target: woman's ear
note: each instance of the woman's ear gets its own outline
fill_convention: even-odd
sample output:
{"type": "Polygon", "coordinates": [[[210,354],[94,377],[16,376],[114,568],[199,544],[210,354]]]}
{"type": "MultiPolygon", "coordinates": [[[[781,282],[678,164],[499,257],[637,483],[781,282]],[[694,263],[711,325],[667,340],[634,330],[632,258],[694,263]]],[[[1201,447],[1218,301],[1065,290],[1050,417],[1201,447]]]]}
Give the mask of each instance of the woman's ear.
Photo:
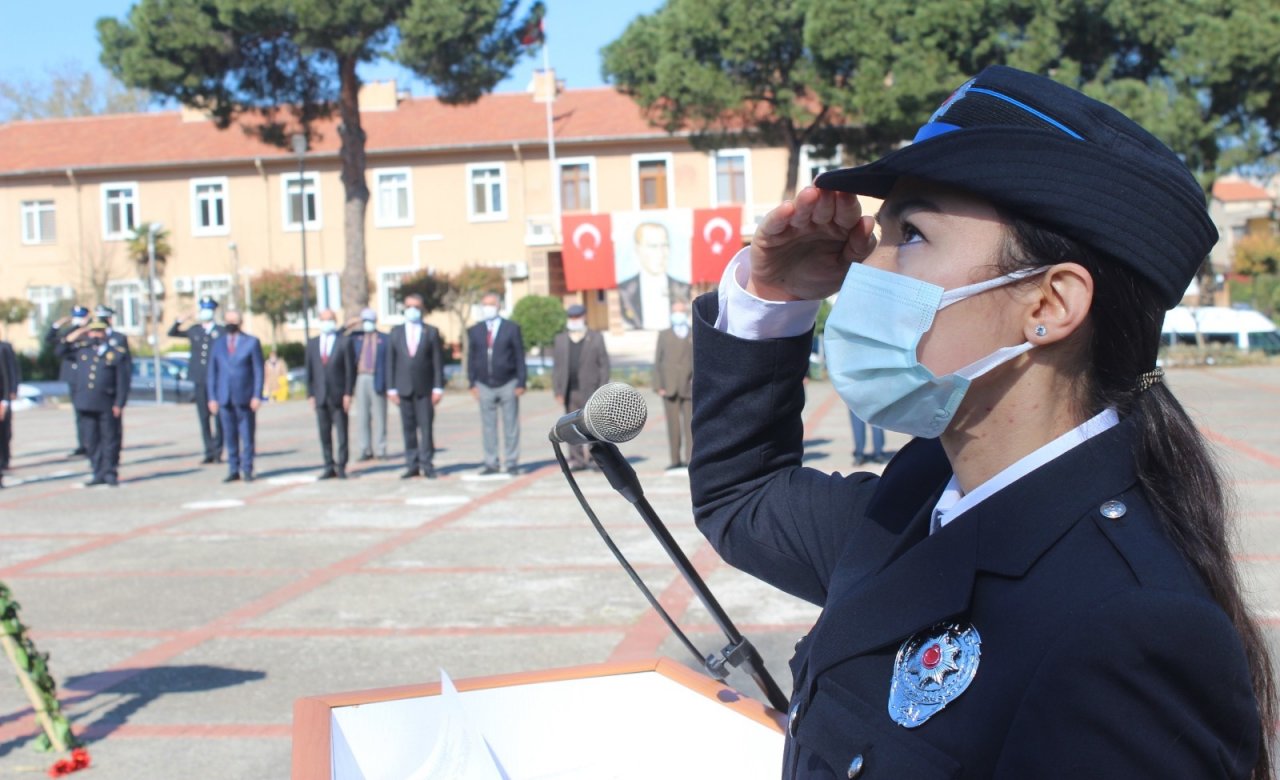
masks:
{"type": "Polygon", "coordinates": [[[1027,305],[1024,332],[1026,340],[1038,346],[1052,344],[1069,337],[1084,323],[1090,310],[1093,296],[1093,280],[1091,274],[1081,265],[1071,262],[1054,264],[1039,278],[1038,283],[1027,291],[1027,305]]]}

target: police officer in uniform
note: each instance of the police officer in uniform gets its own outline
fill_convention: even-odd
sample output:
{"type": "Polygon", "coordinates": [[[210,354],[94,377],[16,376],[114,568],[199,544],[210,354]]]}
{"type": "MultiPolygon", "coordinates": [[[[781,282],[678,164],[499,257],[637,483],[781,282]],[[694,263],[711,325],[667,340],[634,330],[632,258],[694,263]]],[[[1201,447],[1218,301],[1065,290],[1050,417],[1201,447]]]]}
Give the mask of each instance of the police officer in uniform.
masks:
{"type": "MultiPolygon", "coordinates": [[[[70,333],[83,327],[88,322],[89,308],[79,305],[72,307],[71,315],[50,323],[44,338],[47,348],[55,354],[59,354],[61,346],[70,333]]],[[[67,385],[69,392],[74,386],[74,376],[76,365],[73,354],[68,350],[65,357],[59,361],[59,381],[67,385]]],[[[87,455],[87,450],[80,438],[79,411],[75,411],[75,427],[78,447],[69,454],[73,457],[87,455]]]]}
{"type": "Polygon", "coordinates": [[[122,437],[122,416],[130,385],[130,363],[128,353],[110,343],[107,322],[96,318],[85,327],[72,332],[61,348],[75,360],[77,367],[73,375],[72,399],[77,412],[81,433],[93,470],[93,477],[85,486],[105,485],[115,487],[118,483],[118,470],[122,437]]]}
{"type": "Polygon", "coordinates": [[[828,172],[765,217],[751,242],[727,267],[718,291],[694,303],[694,450],[690,472],[695,521],[726,562],[823,609],[795,650],[783,777],[810,780],[1055,780],[1059,778],[1269,778],[1278,696],[1264,635],[1243,597],[1234,558],[1227,486],[1193,421],[1164,382],[1157,363],[1162,315],[1179,302],[1217,237],[1201,187],[1176,154],[1117,110],[1047,78],[999,66],[985,69],[941,106],[910,144],[864,166],[828,172]],[[839,291],[823,332],[828,369],[835,392],[861,420],[913,436],[880,474],[829,474],[803,465],[804,384],[818,304],[839,291]],[[863,214],[856,194],[884,199],[875,218],[863,214]]]}
{"type": "Polygon", "coordinates": [[[223,332],[215,320],[217,301],[210,297],[205,297],[199,302],[198,323],[182,329],[183,318],[178,318],[168,332],[168,336],[175,338],[187,338],[190,343],[190,356],[187,378],[193,382],[195,391],[195,402],[204,450],[203,464],[214,463],[221,460],[223,444],[223,431],[220,416],[209,413],[207,377],[210,352],[213,343],[223,332]]]}

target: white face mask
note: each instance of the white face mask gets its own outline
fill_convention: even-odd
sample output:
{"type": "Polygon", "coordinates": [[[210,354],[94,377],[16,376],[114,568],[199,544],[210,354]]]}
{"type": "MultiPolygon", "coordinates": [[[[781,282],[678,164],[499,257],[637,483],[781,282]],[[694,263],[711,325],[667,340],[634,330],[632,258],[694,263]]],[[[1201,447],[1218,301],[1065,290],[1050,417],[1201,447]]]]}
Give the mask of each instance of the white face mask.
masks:
{"type": "Polygon", "coordinates": [[[495,319],[499,316],[499,308],[494,305],[483,305],[481,308],[482,318],[487,321],[495,319]]]}
{"type": "Polygon", "coordinates": [[[585,319],[569,319],[567,322],[567,327],[569,331],[576,332],[581,332],[586,330],[585,319]]]}
{"type": "Polygon", "coordinates": [[[200,322],[211,322],[214,318],[214,311],[211,309],[200,309],[198,312],[197,317],[200,322]]]}
{"type": "Polygon", "coordinates": [[[336,330],[336,321],[332,320],[321,320],[319,324],[321,333],[326,334],[333,334],[336,330]]]}
{"type": "Polygon", "coordinates": [[[405,320],[409,322],[420,322],[422,319],[422,310],[416,307],[409,307],[404,310],[405,320]]]}
{"type": "Polygon", "coordinates": [[[670,316],[670,320],[672,327],[678,329],[688,325],[688,317],[686,313],[682,312],[673,312],[670,316]]]}
{"type": "Polygon", "coordinates": [[[376,322],[371,320],[362,320],[362,330],[367,333],[375,332],[376,328],[376,322]]]}
{"type": "Polygon", "coordinates": [[[837,392],[853,412],[868,424],[914,436],[933,438],[939,436],[950,423],[972,380],[1033,348],[1030,342],[1003,348],[952,373],[938,377],[918,361],[918,341],[932,326],[936,312],[954,303],[1047,270],[1047,266],[1018,272],[950,290],[909,277],[856,263],[851,266],[836,303],[825,325],[824,343],[828,369],[837,392]]]}

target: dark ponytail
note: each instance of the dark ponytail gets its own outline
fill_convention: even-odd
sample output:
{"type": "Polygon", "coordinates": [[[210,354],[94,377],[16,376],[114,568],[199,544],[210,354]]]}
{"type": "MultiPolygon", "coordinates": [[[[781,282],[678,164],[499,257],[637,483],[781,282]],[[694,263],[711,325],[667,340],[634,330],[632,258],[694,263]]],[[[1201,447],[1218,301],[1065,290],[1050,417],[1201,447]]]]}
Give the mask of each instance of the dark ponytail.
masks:
{"type": "Polygon", "coordinates": [[[1082,265],[1093,276],[1095,293],[1084,343],[1075,346],[1085,383],[1076,399],[1081,420],[1108,408],[1115,408],[1122,417],[1133,417],[1141,432],[1134,456],[1139,478],[1168,535],[1235,626],[1247,655],[1261,727],[1259,758],[1252,775],[1253,780],[1271,780],[1271,731],[1277,718],[1277,699],[1270,655],[1261,630],[1245,603],[1230,544],[1234,534],[1231,500],[1219,468],[1204,439],[1186,411],[1162,382],[1140,390],[1139,376],[1155,368],[1164,309],[1154,289],[1125,266],[1075,242],[1013,216],[1010,245],[999,263],[1004,274],[1022,268],[1070,261],[1082,265]]]}

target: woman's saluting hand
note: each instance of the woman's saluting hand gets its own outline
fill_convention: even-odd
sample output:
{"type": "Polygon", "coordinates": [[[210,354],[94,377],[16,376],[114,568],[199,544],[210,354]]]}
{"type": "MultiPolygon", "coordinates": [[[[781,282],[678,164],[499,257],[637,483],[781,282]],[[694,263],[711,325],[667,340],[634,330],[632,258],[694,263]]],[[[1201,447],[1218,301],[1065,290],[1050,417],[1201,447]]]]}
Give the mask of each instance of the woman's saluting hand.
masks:
{"type": "Polygon", "coordinates": [[[750,248],[751,276],[745,290],[764,300],[816,300],[838,292],[851,262],[864,260],[875,247],[874,218],[863,215],[857,197],[851,194],[820,189],[810,186],[800,191],[794,199],[783,203],[768,213],[755,232],[750,248]]]}

